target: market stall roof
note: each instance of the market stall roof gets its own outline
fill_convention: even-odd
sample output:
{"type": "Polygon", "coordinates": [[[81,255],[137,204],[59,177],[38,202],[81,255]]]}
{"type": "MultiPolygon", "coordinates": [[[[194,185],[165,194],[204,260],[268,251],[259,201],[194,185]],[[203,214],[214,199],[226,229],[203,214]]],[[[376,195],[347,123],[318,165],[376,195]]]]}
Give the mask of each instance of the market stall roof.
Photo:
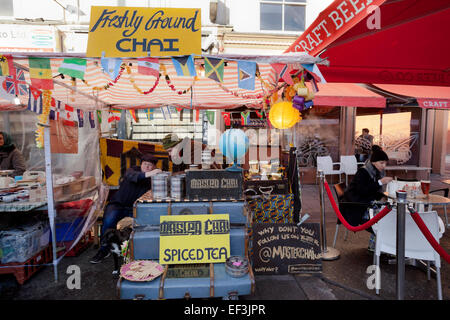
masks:
{"type": "Polygon", "coordinates": [[[398,85],[386,84],[373,84],[374,89],[378,88],[382,90],[393,94],[402,96],[407,97],[411,97],[416,99],[419,106],[423,108],[444,109],[450,109],[450,87],[424,86],[398,85]]]}
{"type": "Polygon", "coordinates": [[[341,0],[336,0],[325,9],[311,25],[290,47],[287,51],[306,51],[315,56],[319,53],[330,61],[330,66],[320,68],[327,82],[370,83],[401,84],[439,86],[450,86],[449,61],[450,43],[447,39],[450,32],[450,0],[384,0],[362,1],[358,3],[341,0]],[[379,4],[379,10],[371,11],[369,4],[379,4]]]}
{"type": "MultiPolygon", "coordinates": [[[[138,73],[136,59],[132,58],[124,58],[123,62],[127,65],[118,81],[109,86],[107,90],[95,91],[93,87],[102,87],[111,82],[111,77],[102,71],[100,58],[87,58],[87,66],[84,78],[85,82],[77,79],[75,87],[68,76],[61,78],[58,70],[64,58],[71,57],[85,58],[85,54],[73,53],[4,53],[1,54],[12,54],[15,66],[24,70],[26,84],[30,84],[28,57],[44,57],[51,58],[51,67],[54,80],[54,90],[52,90],[52,97],[75,108],[83,110],[91,110],[112,107],[127,109],[152,108],[167,105],[178,107],[205,109],[213,109],[234,108],[244,105],[258,108],[262,106],[263,97],[278,85],[275,72],[270,63],[281,63],[290,64],[297,68],[301,68],[301,64],[326,63],[319,58],[315,58],[305,53],[294,53],[270,56],[222,55],[207,55],[195,60],[198,77],[178,76],[170,58],[160,58],[160,62],[165,68],[167,72],[167,77],[162,73],[158,82],[156,77],[138,73]],[[244,90],[238,88],[238,60],[257,61],[261,79],[255,79],[255,90],[244,90]],[[219,59],[225,59],[226,65],[224,69],[223,84],[198,74],[203,69],[204,57],[211,57],[219,59]]],[[[11,101],[0,100],[0,109],[11,108],[11,101]]],[[[28,101],[28,94],[19,96],[22,104],[27,105],[28,101]]]]}
{"type": "Polygon", "coordinates": [[[336,106],[357,107],[386,108],[386,99],[382,96],[357,84],[345,83],[318,83],[319,90],[315,95],[313,100],[315,106],[336,106]]]}

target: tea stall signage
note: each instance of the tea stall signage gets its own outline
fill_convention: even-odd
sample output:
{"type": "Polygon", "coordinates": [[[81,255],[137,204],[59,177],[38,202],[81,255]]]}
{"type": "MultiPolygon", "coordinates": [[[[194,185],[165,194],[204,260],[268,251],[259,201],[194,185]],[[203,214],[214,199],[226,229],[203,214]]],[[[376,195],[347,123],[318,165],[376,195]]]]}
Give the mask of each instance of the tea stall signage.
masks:
{"type": "Polygon", "coordinates": [[[201,54],[201,10],[188,8],[155,8],[131,7],[92,6],[86,57],[93,57],[117,57],[144,57],[149,55],[154,56],[173,56],[195,54],[201,54]]]}

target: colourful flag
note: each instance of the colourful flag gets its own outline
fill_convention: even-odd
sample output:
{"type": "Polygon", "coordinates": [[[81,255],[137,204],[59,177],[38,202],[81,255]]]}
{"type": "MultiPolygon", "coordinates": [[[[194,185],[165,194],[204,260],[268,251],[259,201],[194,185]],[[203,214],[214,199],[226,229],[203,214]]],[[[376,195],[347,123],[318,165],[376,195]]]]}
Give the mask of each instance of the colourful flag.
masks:
{"type": "Polygon", "coordinates": [[[161,107],[161,111],[164,119],[165,120],[171,119],[171,114],[170,110],[168,106],[163,106],[165,107],[161,107]]]}
{"type": "Polygon", "coordinates": [[[66,104],[64,104],[64,110],[61,111],[60,117],[63,121],[63,124],[67,126],[75,126],[75,121],[74,108],[66,104]]]}
{"type": "Polygon", "coordinates": [[[241,112],[241,125],[245,125],[249,124],[250,112],[248,111],[249,112],[244,113],[246,112],[241,112]]]}
{"type": "Polygon", "coordinates": [[[42,92],[30,86],[29,89],[29,97],[27,109],[36,113],[41,114],[42,114],[43,109],[42,100],[42,92]]]}
{"type": "Polygon", "coordinates": [[[136,111],[133,109],[129,109],[129,111],[132,117],[135,122],[140,122],[137,120],[139,120],[137,116],[136,111]]]}
{"type": "Polygon", "coordinates": [[[292,69],[293,68],[286,64],[277,63],[273,64],[270,64],[279,76],[279,78],[283,79],[287,84],[292,85],[294,84],[290,72],[292,69]]]}
{"type": "Polygon", "coordinates": [[[83,127],[84,125],[84,115],[82,110],[78,109],[77,108],[78,121],[78,125],[79,127],[83,127]]]}
{"type": "Polygon", "coordinates": [[[194,111],[196,112],[196,116],[195,121],[198,122],[199,120],[200,111],[201,110],[197,109],[194,111]]]}
{"type": "Polygon", "coordinates": [[[211,111],[207,110],[206,112],[206,116],[208,120],[208,122],[212,125],[214,125],[215,121],[215,111],[211,111]]]}
{"type": "Polygon", "coordinates": [[[146,75],[152,75],[156,77],[159,77],[160,67],[158,58],[154,58],[147,57],[143,58],[138,58],[138,73],[146,75]]]}
{"type": "Polygon", "coordinates": [[[11,75],[6,77],[6,78],[3,84],[4,86],[4,90],[9,94],[17,96],[20,95],[26,95],[28,92],[27,84],[25,80],[25,75],[23,70],[21,69],[15,69],[15,68],[11,70],[11,75]]]}
{"type": "Polygon", "coordinates": [[[120,58],[106,58],[102,57],[101,60],[101,64],[103,71],[109,75],[111,79],[115,80],[119,74],[121,65],[122,65],[122,59],[120,58]]]}
{"type": "Polygon", "coordinates": [[[1,55],[0,58],[0,76],[8,76],[16,73],[14,71],[15,69],[13,62],[13,59],[11,55],[1,55]]]}
{"type": "Polygon", "coordinates": [[[260,119],[264,118],[263,117],[263,112],[258,112],[256,109],[255,112],[260,119]]]}
{"type": "Polygon", "coordinates": [[[178,76],[197,76],[196,72],[193,55],[185,55],[187,56],[177,57],[172,57],[172,61],[175,68],[178,76]]]}
{"type": "Polygon", "coordinates": [[[59,120],[60,118],[60,113],[61,101],[57,100],[59,101],[55,100],[52,96],[51,103],[51,105],[49,114],[49,118],[52,120],[59,120]]]}
{"type": "Polygon", "coordinates": [[[255,90],[256,64],[256,62],[248,61],[238,61],[238,87],[242,89],[251,90],[255,90]]]}
{"type": "Polygon", "coordinates": [[[224,60],[222,59],[211,58],[205,57],[204,61],[205,75],[206,77],[211,79],[217,82],[223,83],[224,69],[224,60]]]}
{"type": "Polygon", "coordinates": [[[97,118],[99,124],[103,123],[102,122],[102,111],[100,110],[96,110],[97,118]]]}
{"type": "Polygon", "coordinates": [[[91,111],[89,111],[89,120],[91,128],[95,128],[95,122],[94,113],[91,111]]]}
{"type": "Polygon", "coordinates": [[[58,72],[72,77],[84,80],[84,75],[86,71],[87,61],[86,59],[78,58],[65,58],[62,63],[58,69],[58,72]]]}
{"type": "Polygon", "coordinates": [[[121,111],[116,109],[112,109],[109,111],[108,122],[109,123],[110,123],[114,121],[120,121],[121,119],[121,111]]]}
{"type": "Polygon", "coordinates": [[[5,81],[6,83],[6,77],[2,76],[0,76],[0,98],[4,99],[10,102],[13,102],[15,98],[15,95],[9,94],[6,90],[6,86],[5,81]]]}
{"type": "Polygon", "coordinates": [[[49,58],[41,58],[29,57],[29,72],[32,86],[37,89],[48,90],[53,90],[53,82],[51,66],[49,58]]]}
{"type": "Polygon", "coordinates": [[[145,112],[148,120],[153,120],[154,118],[154,112],[152,108],[148,108],[150,109],[146,109],[145,112]]]}
{"type": "Polygon", "coordinates": [[[318,67],[316,64],[301,64],[304,69],[312,75],[312,76],[317,82],[326,83],[326,81],[323,76],[318,67]]]}
{"type": "Polygon", "coordinates": [[[230,126],[231,125],[230,112],[222,112],[223,118],[224,116],[224,121],[226,126],[230,126]]]}

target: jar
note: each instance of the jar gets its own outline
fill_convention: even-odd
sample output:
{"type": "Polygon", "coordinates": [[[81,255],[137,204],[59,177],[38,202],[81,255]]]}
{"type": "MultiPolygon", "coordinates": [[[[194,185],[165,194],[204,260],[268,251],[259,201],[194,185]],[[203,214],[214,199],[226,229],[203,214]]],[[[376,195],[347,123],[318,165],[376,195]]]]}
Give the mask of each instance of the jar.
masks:
{"type": "Polygon", "coordinates": [[[151,181],[153,198],[156,199],[160,199],[167,198],[168,194],[168,181],[169,173],[165,172],[162,172],[152,176],[151,181]]]}

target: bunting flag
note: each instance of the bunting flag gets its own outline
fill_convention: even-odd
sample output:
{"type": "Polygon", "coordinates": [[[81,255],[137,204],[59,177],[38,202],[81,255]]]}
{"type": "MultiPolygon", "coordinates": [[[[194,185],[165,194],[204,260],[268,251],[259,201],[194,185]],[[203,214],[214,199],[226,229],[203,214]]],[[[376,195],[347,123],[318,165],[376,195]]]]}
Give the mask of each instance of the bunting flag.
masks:
{"type": "Polygon", "coordinates": [[[60,119],[62,119],[63,123],[63,125],[69,126],[73,126],[72,127],[76,125],[74,112],[74,108],[66,104],[64,104],[64,110],[61,111],[60,115],[60,119]]]}
{"type": "Polygon", "coordinates": [[[171,114],[170,110],[168,106],[163,106],[165,107],[161,107],[161,110],[164,120],[167,120],[171,119],[171,114]]]}
{"type": "Polygon", "coordinates": [[[86,59],[78,58],[65,58],[62,63],[58,69],[58,72],[72,77],[84,80],[84,75],[86,71],[87,64],[87,60],[86,59]]]}
{"type": "Polygon", "coordinates": [[[195,121],[198,122],[200,117],[200,110],[199,109],[195,109],[195,121]]]}
{"type": "Polygon", "coordinates": [[[179,117],[179,121],[183,121],[184,112],[184,108],[176,108],[180,116],[179,117]]]}
{"type": "Polygon", "coordinates": [[[9,76],[15,74],[15,68],[13,63],[13,59],[11,55],[1,55],[0,58],[0,76],[9,76]]]}
{"type": "Polygon", "coordinates": [[[93,111],[89,111],[89,120],[91,128],[95,128],[95,120],[93,111]]]}
{"type": "Polygon", "coordinates": [[[101,64],[103,71],[109,75],[111,79],[115,80],[118,77],[122,63],[122,59],[120,58],[107,58],[101,57],[101,64]]]}
{"type": "Polygon", "coordinates": [[[21,69],[15,69],[15,68],[11,70],[11,75],[6,77],[6,78],[2,85],[3,85],[3,89],[9,94],[17,96],[20,95],[26,95],[28,92],[27,84],[25,80],[25,75],[23,70],[21,69]]]}
{"type": "Polygon", "coordinates": [[[211,111],[207,110],[206,112],[206,116],[208,120],[208,122],[212,125],[214,125],[215,121],[215,111],[211,111]]]}
{"type": "Polygon", "coordinates": [[[255,112],[260,119],[264,118],[263,117],[263,112],[265,111],[258,112],[260,111],[255,110],[255,112]]]}
{"type": "Polygon", "coordinates": [[[78,125],[79,127],[83,127],[84,125],[84,115],[82,110],[78,109],[77,108],[78,121],[78,125]]]}
{"type": "Polygon", "coordinates": [[[146,114],[148,120],[153,120],[154,118],[154,110],[152,108],[148,108],[150,109],[147,109],[144,111],[146,114]]]}
{"type": "Polygon", "coordinates": [[[250,114],[249,110],[248,112],[244,113],[246,112],[242,112],[240,113],[241,115],[241,125],[245,125],[249,124],[250,114]]]}
{"type": "Polygon", "coordinates": [[[242,89],[251,90],[255,90],[256,67],[256,62],[248,61],[238,61],[238,87],[242,89]]]}
{"type": "Polygon", "coordinates": [[[13,102],[15,98],[15,95],[9,94],[6,90],[6,84],[5,86],[6,77],[2,76],[0,76],[0,98],[4,99],[10,102],[13,102]]]}
{"type": "Polygon", "coordinates": [[[138,58],[138,73],[145,75],[150,75],[154,76],[158,78],[160,70],[159,59],[157,58],[143,57],[145,58],[138,58]]]}
{"type": "Polygon", "coordinates": [[[277,63],[273,64],[270,64],[279,76],[279,79],[283,79],[287,84],[292,85],[294,84],[293,80],[291,76],[290,72],[292,69],[293,68],[289,66],[286,64],[277,63]]]}
{"type": "Polygon", "coordinates": [[[172,61],[175,68],[178,76],[197,76],[194,61],[194,56],[192,55],[186,55],[188,56],[176,57],[172,57],[172,61]]]}
{"type": "Polygon", "coordinates": [[[231,124],[230,112],[222,112],[223,118],[224,116],[224,121],[226,126],[230,126],[231,124]]]}
{"type": "Polygon", "coordinates": [[[102,111],[100,110],[96,110],[97,118],[99,124],[103,123],[102,122],[102,111]]]}
{"type": "Polygon", "coordinates": [[[29,89],[29,96],[27,109],[38,114],[42,114],[43,108],[42,92],[30,86],[29,89]]]}
{"type": "Polygon", "coordinates": [[[306,71],[312,75],[313,79],[315,79],[317,82],[326,83],[326,81],[323,76],[321,72],[316,64],[301,64],[304,69],[306,69],[306,71]]]}
{"type": "Polygon", "coordinates": [[[136,114],[136,111],[132,109],[129,109],[129,111],[133,119],[136,123],[140,121],[139,120],[136,114]]]}
{"type": "Polygon", "coordinates": [[[110,123],[114,121],[120,121],[121,119],[121,111],[116,109],[111,109],[109,112],[108,123],[110,123]]]}
{"type": "Polygon", "coordinates": [[[51,101],[51,105],[49,114],[49,118],[52,120],[59,120],[60,118],[60,111],[61,101],[57,100],[59,101],[56,100],[52,97],[51,101]]]}
{"type": "Polygon", "coordinates": [[[204,60],[205,76],[217,82],[223,83],[224,69],[224,60],[222,59],[211,58],[205,57],[204,60]]]}
{"type": "Polygon", "coordinates": [[[32,86],[37,89],[48,90],[53,90],[53,82],[51,66],[49,58],[39,58],[31,57],[28,58],[29,62],[29,73],[31,81],[32,86]]]}
{"type": "Polygon", "coordinates": [[[194,118],[193,117],[194,113],[193,109],[190,109],[190,122],[194,122],[194,118]]]}

